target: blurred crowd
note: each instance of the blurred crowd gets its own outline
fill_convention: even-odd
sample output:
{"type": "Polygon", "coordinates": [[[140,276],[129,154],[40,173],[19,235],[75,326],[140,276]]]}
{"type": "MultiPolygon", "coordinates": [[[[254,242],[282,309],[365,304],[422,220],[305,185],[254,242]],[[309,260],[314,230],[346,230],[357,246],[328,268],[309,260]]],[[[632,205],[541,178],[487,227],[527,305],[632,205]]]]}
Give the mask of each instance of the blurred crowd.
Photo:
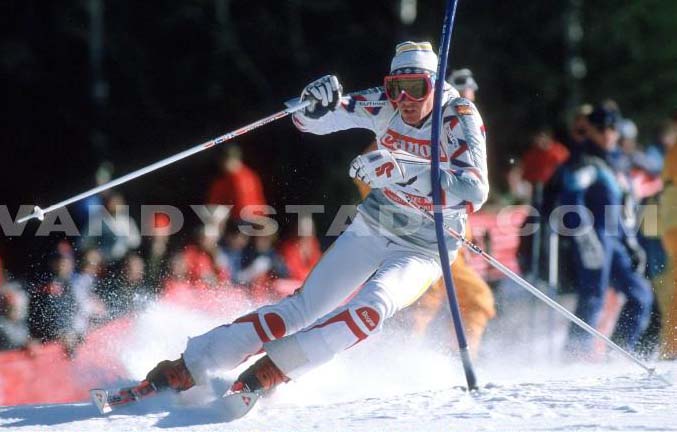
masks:
{"type": "MultiPolygon", "coordinates": [[[[580,106],[571,118],[569,133],[558,140],[548,127],[533,132],[529,147],[507,175],[512,195],[519,202],[529,203],[540,213],[526,221],[539,224],[538,233],[523,237],[520,249],[522,270],[536,281],[548,281],[549,273],[554,272],[558,290],[577,294],[576,316],[599,329],[605,321],[615,322],[611,335],[613,340],[626,349],[648,356],[658,350],[664,358],[677,359],[677,302],[675,296],[677,284],[673,271],[677,262],[677,196],[675,171],[677,164],[677,113],[661,121],[652,133],[642,137],[634,121],[624,115],[617,103],[609,99],[596,104],[580,106]],[[555,269],[547,263],[554,257],[555,269]]],[[[594,352],[592,336],[572,325],[565,351],[568,355],[587,356],[594,352]]]]}
{"type": "MultiPolygon", "coordinates": [[[[23,283],[9,274],[0,263],[0,349],[30,348],[37,343],[56,340],[62,343],[67,354],[72,354],[90,330],[98,325],[140,310],[158,298],[183,290],[237,290],[240,296],[253,304],[273,301],[291,293],[297,288],[322,255],[311,216],[303,216],[279,239],[277,234],[247,236],[257,224],[258,232],[271,231],[261,227],[271,222],[265,219],[248,218],[246,223],[239,217],[246,206],[266,204],[262,183],[258,175],[243,163],[240,150],[233,145],[226,148],[220,162],[221,174],[212,182],[205,200],[212,210],[210,219],[196,230],[188,241],[172,234],[172,219],[165,213],[155,213],[149,235],[141,237],[139,224],[129,213],[124,197],[119,192],[111,192],[91,198],[74,210],[82,236],[74,240],[61,239],[47,258],[48,272],[40,278],[23,283]]],[[[103,183],[110,179],[107,167],[97,173],[97,182],[103,183]]]]}

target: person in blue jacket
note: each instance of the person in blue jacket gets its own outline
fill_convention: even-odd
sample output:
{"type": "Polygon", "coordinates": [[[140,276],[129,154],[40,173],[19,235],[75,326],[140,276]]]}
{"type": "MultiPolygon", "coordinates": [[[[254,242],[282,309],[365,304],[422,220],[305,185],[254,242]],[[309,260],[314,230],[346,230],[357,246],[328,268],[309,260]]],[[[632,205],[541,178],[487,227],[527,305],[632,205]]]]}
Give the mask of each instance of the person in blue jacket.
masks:
{"type": "MultiPolygon", "coordinates": [[[[575,314],[593,327],[597,326],[603,306],[605,293],[610,286],[625,295],[626,301],[619,317],[613,337],[616,342],[628,349],[634,350],[641,335],[648,325],[654,295],[650,285],[644,274],[643,252],[637,243],[633,203],[631,198],[629,182],[623,169],[622,156],[618,146],[619,135],[616,129],[618,114],[613,111],[601,107],[594,110],[588,117],[589,123],[587,139],[560,172],[560,186],[559,203],[577,211],[567,211],[562,220],[564,229],[572,236],[575,253],[574,259],[578,298],[575,314]]],[[[588,354],[592,348],[592,337],[576,326],[571,326],[566,347],[568,354],[588,354]]]]}

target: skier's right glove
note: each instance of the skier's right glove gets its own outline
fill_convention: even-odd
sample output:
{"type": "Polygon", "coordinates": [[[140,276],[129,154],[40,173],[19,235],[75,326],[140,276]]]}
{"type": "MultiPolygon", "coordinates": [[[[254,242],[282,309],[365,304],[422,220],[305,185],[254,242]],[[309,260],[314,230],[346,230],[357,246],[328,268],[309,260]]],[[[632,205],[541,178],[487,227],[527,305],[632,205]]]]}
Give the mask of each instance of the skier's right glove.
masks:
{"type": "Polygon", "coordinates": [[[349,171],[349,176],[360,180],[372,188],[382,188],[394,183],[405,184],[411,184],[418,190],[426,191],[430,190],[430,180],[429,161],[399,151],[391,152],[384,149],[380,149],[357,156],[351,163],[349,171]]]}
{"type": "Polygon", "coordinates": [[[357,156],[351,163],[349,171],[349,177],[360,180],[372,188],[381,188],[389,184],[403,181],[404,179],[402,171],[393,156],[388,150],[380,149],[357,156]]]}
{"type": "Polygon", "coordinates": [[[305,116],[313,119],[317,119],[334,110],[341,98],[342,88],[338,81],[337,77],[333,75],[327,75],[307,85],[302,92],[301,97],[301,101],[310,101],[310,105],[304,109],[305,116]]]}

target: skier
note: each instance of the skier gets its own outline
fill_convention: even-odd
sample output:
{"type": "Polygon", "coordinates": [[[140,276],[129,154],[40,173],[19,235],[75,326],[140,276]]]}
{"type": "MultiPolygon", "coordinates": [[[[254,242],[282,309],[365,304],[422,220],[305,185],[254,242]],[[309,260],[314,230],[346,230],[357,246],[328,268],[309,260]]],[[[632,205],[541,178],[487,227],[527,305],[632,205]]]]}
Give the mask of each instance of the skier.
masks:
{"type": "MultiPolygon", "coordinates": [[[[301,100],[312,102],[304,111],[294,114],[293,121],[299,130],[321,135],[352,128],[367,128],[375,133],[379,149],[354,158],[348,174],[368,184],[373,190],[358,208],[358,213],[350,226],[324,255],[295,294],[189,340],[185,351],[179,360],[160,362],[145,378],[158,390],[170,389],[181,391],[205,382],[207,371],[215,369],[233,369],[255,354],[267,353],[236,379],[230,391],[264,392],[330,360],[333,356],[379,331],[386,319],[415,301],[441,274],[434,225],[421,215],[420,206],[431,210],[430,156],[431,116],[438,59],[429,42],[405,42],[398,45],[383,86],[342,97],[337,77],[329,75],[310,83],[301,93],[301,100]],[[347,304],[342,305],[358,287],[359,291],[347,304]],[[408,199],[420,208],[409,207],[408,199]]],[[[445,83],[443,99],[443,132],[441,136],[442,185],[445,222],[459,232],[464,232],[468,212],[477,211],[486,200],[488,193],[484,127],[476,107],[445,83]]],[[[459,242],[449,237],[447,243],[451,259],[458,253],[459,242]]]]}
{"type": "MultiPolygon", "coordinates": [[[[478,354],[482,337],[490,320],[495,316],[494,296],[488,284],[482,278],[477,271],[470,266],[461,252],[450,264],[453,280],[464,325],[465,333],[470,351],[474,357],[478,354]]],[[[438,317],[448,301],[443,278],[439,278],[423,296],[412,306],[413,328],[414,333],[421,335],[430,333],[431,325],[438,317]]],[[[475,92],[478,88],[469,69],[462,69],[451,73],[447,79],[453,88],[465,98],[475,103],[475,92]]],[[[370,193],[371,188],[357,178],[355,183],[363,200],[370,193]]],[[[372,151],[378,149],[378,142],[374,139],[364,152],[372,151]]],[[[471,241],[471,227],[467,224],[464,236],[471,241]]]]}

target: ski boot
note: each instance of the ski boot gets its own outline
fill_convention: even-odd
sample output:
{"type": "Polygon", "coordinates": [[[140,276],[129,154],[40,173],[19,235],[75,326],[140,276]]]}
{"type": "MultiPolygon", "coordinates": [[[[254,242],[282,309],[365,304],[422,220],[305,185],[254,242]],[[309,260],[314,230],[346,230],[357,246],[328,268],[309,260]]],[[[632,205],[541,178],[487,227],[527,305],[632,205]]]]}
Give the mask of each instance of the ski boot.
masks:
{"type": "Polygon", "coordinates": [[[256,361],[256,362],[240,375],[231,387],[230,392],[235,393],[241,392],[262,394],[270,391],[278,385],[289,381],[290,379],[284,375],[267,355],[256,361]]]}
{"type": "Polygon", "coordinates": [[[189,389],[195,385],[194,380],[186,367],[183,357],[173,361],[166,360],[162,361],[146,375],[146,380],[152,384],[158,392],[169,389],[179,392],[189,389]]]}

